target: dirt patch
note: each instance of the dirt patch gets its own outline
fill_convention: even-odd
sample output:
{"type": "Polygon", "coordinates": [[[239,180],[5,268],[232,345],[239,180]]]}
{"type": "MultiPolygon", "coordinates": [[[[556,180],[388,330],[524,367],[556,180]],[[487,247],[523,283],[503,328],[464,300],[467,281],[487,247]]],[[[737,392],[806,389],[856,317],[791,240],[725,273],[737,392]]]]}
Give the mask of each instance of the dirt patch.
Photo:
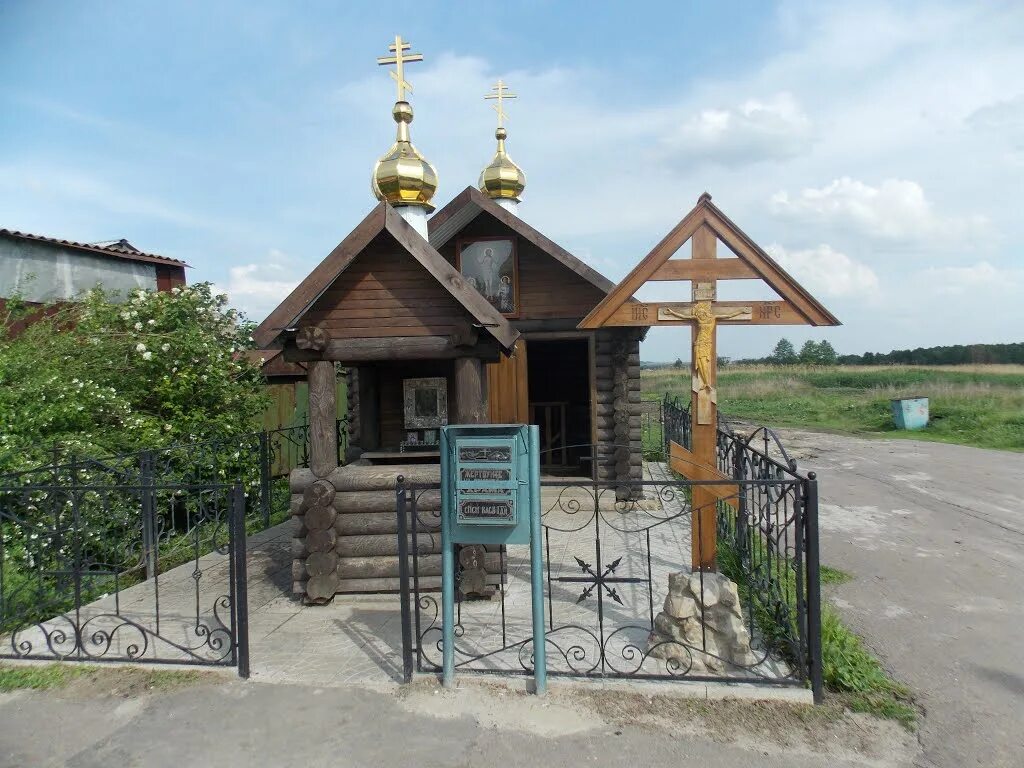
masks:
{"type": "Polygon", "coordinates": [[[594,729],[636,729],[732,745],[769,754],[829,755],[873,765],[910,765],[919,748],[916,738],[894,722],[848,711],[837,698],[818,706],[732,699],[683,698],[678,696],[582,685],[555,685],[547,697],[537,698],[526,691],[525,684],[508,686],[500,683],[462,679],[454,691],[443,690],[433,679],[402,687],[397,695],[408,710],[437,717],[473,717],[484,727],[518,731],[551,738],[594,729]]]}
{"type": "Polygon", "coordinates": [[[189,687],[204,685],[217,685],[225,682],[225,677],[217,673],[198,670],[154,670],[146,668],[123,667],[121,668],[93,668],[88,673],[77,676],[64,688],[60,690],[60,695],[71,698],[117,697],[126,699],[159,693],[171,692],[189,687]]]}
{"type": "Polygon", "coordinates": [[[105,697],[114,697],[127,699],[201,685],[213,685],[225,682],[227,678],[222,674],[214,671],[182,669],[158,669],[128,666],[97,666],[63,663],[39,665],[3,665],[4,670],[19,672],[25,685],[12,685],[10,689],[20,688],[42,690],[48,690],[50,694],[61,698],[81,700],[105,697]]]}

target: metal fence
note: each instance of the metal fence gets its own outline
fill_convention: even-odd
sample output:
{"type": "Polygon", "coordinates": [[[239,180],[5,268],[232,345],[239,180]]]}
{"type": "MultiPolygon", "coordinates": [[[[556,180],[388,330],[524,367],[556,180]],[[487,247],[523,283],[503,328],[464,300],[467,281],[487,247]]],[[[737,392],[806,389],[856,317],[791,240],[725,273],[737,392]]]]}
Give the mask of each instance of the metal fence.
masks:
{"type": "MultiPolygon", "coordinates": [[[[309,427],[302,425],[98,458],[55,449],[52,464],[0,476],[0,657],[16,658],[238,665],[241,674],[248,675],[245,537],[289,517],[288,473],[309,463],[309,427]]],[[[344,457],[347,421],[337,420],[339,463],[344,457]]]]}
{"type": "MultiPolygon", "coordinates": [[[[542,485],[547,654],[550,675],[755,682],[771,685],[810,685],[818,702],[822,696],[817,508],[817,483],[813,474],[801,475],[774,433],[763,428],[745,437],[721,421],[718,434],[718,466],[729,480],[696,482],[675,477],[663,464],[669,440],[689,444],[689,413],[677,400],[666,399],[657,404],[658,419],[644,424],[649,481],[545,481],[542,485]],[[704,562],[702,519],[691,504],[694,486],[706,486],[715,495],[717,574],[690,570],[691,562],[704,562]]],[[[457,668],[506,675],[532,672],[528,548],[512,546],[479,551],[463,560],[458,579],[480,585],[479,566],[503,575],[490,599],[468,599],[478,587],[459,588],[454,630],[457,668]]],[[[442,627],[436,573],[422,570],[419,559],[440,552],[439,487],[399,485],[400,562],[408,564],[408,601],[403,601],[403,629],[407,632],[405,665],[408,673],[440,671],[442,627]]]]}
{"type": "MultiPolygon", "coordinates": [[[[104,485],[143,486],[158,482],[185,485],[239,483],[245,494],[249,534],[287,519],[289,497],[287,478],[292,469],[309,465],[309,425],[305,422],[296,426],[249,433],[122,454],[94,457],[56,448],[52,463],[27,470],[0,475],[0,486],[16,487],[34,485],[104,485]]],[[[347,418],[336,420],[338,440],[339,463],[343,463],[347,441],[347,418]]]]}
{"type": "Polygon", "coordinates": [[[666,395],[660,400],[643,401],[641,415],[641,434],[644,458],[650,461],[664,461],[669,454],[669,446],[672,441],[688,448],[691,446],[691,427],[689,406],[677,396],[666,395]]]}
{"type": "Polygon", "coordinates": [[[68,474],[59,473],[60,483],[0,486],[0,658],[82,661],[122,661],[237,666],[242,677],[248,675],[247,611],[245,559],[245,498],[241,485],[146,482],[131,485],[75,481],[89,470],[71,465],[68,474]]]}
{"type": "MultiPolygon", "coordinates": [[[[696,483],[670,478],[630,483],[630,499],[621,498],[622,482],[542,482],[547,654],[549,675],[754,682],[772,685],[801,685],[810,680],[820,694],[820,667],[813,638],[815,596],[806,589],[816,577],[816,550],[806,547],[814,500],[813,481],[790,477],[779,479],[745,479],[735,483],[696,483]],[[694,547],[705,541],[690,502],[695,485],[723,487],[718,518],[719,569],[733,584],[716,574],[689,570],[694,547]]],[[[489,600],[462,598],[457,606],[454,631],[457,668],[486,673],[515,674],[532,672],[528,547],[511,545],[504,550],[463,558],[459,578],[480,579],[467,564],[495,558],[506,577],[489,600]]],[[[441,531],[436,487],[408,486],[399,489],[399,519],[406,519],[409,531],[411,620],[409,666],[428,673],[440,671],[442,627],[436,578],[421,573],[419,558],[437,551],[441,531]]]]}

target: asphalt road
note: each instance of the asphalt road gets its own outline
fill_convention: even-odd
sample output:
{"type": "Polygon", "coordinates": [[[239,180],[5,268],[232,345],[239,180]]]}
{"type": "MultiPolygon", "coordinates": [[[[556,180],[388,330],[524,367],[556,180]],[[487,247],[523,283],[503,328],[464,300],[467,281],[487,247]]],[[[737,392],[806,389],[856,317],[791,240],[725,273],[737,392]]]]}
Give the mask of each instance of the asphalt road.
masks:
{"type": "Polygon", "coordinates": [[[802,467],[819,473],[822,562],[855,575],[854,580],[826,592],[848,623],[862,636],[895,676],[915,690],[925,711],[920,737],[923,752],[917,759],[921,766],[1024,766],[1024,455],[919,441],[862,439],[785,430],[782,438],[802,467]]]}
{"type": "Polygon", "coordinates": [[[603,701],[553,687],[547,699],[486,685],[461,685],[458,691],[444,692],[432,680],[401,690],[371,690],[352,685],[328,688],[219,680],[174,691],[122,691],[117,680],[123,670],[115,670],[108,678],[58,692],[21,691],[0,695],[0,766],[14,768],[178,768],[182,766],[238,768],[349,768],[414,766],[428,768],[637,765],[646,768],[676,768],[689,765],[711,768],[906,768],[916,752],[916,743],[900,728],[865,716],[847,717],[842,722],[786,717],[774,709],[754,706],[700,716],[638,695],[632,705],[619,690],[603,701]]]}

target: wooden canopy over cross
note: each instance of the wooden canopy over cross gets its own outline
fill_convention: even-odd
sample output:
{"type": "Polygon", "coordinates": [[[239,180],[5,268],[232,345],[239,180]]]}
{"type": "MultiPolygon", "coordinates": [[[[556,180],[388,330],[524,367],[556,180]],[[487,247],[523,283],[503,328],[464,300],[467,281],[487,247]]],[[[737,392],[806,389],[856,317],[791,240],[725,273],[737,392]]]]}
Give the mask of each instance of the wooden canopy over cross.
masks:
{"type": "MultiPolygon", "coordinates": [[[[582,330],[613,326],[666,326],[689,325],[692,329],[691,417],[692,450],[673,444],[670,461],[672,468],[691,480],[730,480],[717,470],[717,325],[796,325],[835,326],[841,323],[712,203],[710,194],[704,193],[690,212],[578,325],[582,330]],[[717,283],[721,280],[761,280],[781,298],[773,301],[717,301],[717,283]],[[691,302],[643,302],[632,300],[635,293],[649,281],[690,281],[691,302]],[[691,258],[673,258],[687,241],[691,242],[691,258]],[[720,240],[733,254],[720,259],[716,251],[720,240]]],[[[714,571],[716,554],[716,503],[729,490],[724,486],[694,486],[692,497],[692,568],[714,571]]]]}

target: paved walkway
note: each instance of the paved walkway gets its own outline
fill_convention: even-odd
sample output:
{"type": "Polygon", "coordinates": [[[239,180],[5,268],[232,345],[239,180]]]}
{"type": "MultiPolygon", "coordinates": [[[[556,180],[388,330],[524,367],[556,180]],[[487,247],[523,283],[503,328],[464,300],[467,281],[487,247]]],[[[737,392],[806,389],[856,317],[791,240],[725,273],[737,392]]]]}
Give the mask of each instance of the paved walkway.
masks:
{"type": "Polygon", "coordinates": [[[830,600],[893,672],[916,692],[925,710],[920,736],[924,751],[921,766],[1024,766],[1024,531],[1024,454],[909,440],[869,440],[786,429],[783,440],[802,468],[817,471],[820,479],[822,562],[853,574],[855,580],[830,590],[830,600]]]}

